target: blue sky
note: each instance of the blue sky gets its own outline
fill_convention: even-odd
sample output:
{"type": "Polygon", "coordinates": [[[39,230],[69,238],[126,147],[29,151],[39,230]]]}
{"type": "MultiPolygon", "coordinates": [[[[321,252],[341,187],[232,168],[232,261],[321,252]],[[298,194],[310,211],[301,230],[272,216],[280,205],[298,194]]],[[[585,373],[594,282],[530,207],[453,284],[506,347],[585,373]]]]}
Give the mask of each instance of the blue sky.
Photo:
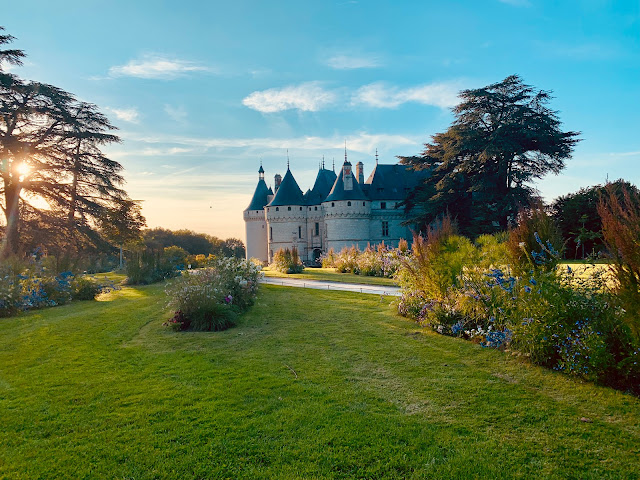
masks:
{"type": "Polygon", "coordinates": [[[638,185],[640,176],[640,2],[587,0],[568,2],[529,0],[419,1],[237,1],[232,2],[94,1],[27,1],[4,4],[0,24],[18,40],[12,45],[27,52],[25,66],[11,70],[23,77],[53,84],[99,106],[119,128],[123,143],[109,148],[108,153],[123,164],[131,197],[142,200],[149,227],[186,228],[219,236],[244,238],[243,212],[254,190],[261,159],[270,184],[275,173],[285,174],[288,148],[292,171],[303,190],[311,186],[323,154],[327,164],[341,165],[345,139],[350,160],[364,162],[366,176],[373,167],[376,147],[383,163],[395,162],[395,155],[417,154],[431,135],[446,130],[452,120],[450,110],[460,89],[481,87],[515,73],[536,88],[553,91],[552,108],[557,109],[565,130],[580,131],[582,140],[562,175],[546,177],[536,185],[547,201],[583,187],[622,177],[638,185]]]}

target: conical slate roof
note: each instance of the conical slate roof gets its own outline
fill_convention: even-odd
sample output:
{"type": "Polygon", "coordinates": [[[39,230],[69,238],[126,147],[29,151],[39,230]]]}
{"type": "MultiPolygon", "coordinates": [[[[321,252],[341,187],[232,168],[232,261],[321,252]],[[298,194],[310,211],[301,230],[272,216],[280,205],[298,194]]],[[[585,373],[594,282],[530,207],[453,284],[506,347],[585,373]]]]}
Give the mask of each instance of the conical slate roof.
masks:
{"type": "Polygon", "coordinates": [[[304,197],[302,192],[292,174],[290,170],[288,169],[273,199],[268,206],[300,205],[305,205],[304,197]]]}
{"type": "Polygon", "coordinates": [[[336,175],[333,171],[321,168],[318,172],[313,188],[305,194],[307,205],[317,205],[321,204],[330,192],[336,179],[336,175]]]}
{"type": "Polygon", "coordinates": [[[324,201],[360,200],[368,200],[367,196],[364,194],[352,171],[350,174],[353,186],[352,190],[345,190],[343,176],[344,178],[344,164],[343,167],[338,175],[332,188],[329,194],[324,201]]]}
{"type": "Polygon", "coordinates": [[[255,191],[251,201],[249,205],[246,210],[262,210],[267,203],[268,195],[273,195],[271,188],[267,187],[265,180],[261,178],[258,183],[255,191]]]}

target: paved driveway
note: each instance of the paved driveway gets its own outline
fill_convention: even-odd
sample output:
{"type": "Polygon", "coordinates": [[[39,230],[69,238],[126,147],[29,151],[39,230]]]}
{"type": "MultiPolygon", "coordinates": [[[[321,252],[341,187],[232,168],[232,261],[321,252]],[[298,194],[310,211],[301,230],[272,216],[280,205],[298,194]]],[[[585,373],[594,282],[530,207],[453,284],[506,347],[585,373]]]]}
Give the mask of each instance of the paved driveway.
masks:
{"type": "Polygon", "coordinates": [[[270,277],[266,277],[261,280],[261,283],[276,285],[280,285],[299,288],[306,288],[330,290],[337,290],[380,295],[400,296],[400,288],[393,286],[366,285],[358,284],[312,280],[307,280],[291,278],[270,277]]]}

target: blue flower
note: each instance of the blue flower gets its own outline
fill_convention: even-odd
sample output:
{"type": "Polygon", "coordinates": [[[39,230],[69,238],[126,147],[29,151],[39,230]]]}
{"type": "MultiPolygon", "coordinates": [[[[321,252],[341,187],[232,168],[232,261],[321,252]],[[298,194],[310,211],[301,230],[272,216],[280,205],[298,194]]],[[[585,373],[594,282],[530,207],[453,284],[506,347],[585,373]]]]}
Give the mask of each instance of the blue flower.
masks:
{"type": "Polygon", "coordinates": [[[529,286],[525,286],[524,289],[524,290],[526,293],[530,293],[532,291],[530,287],[529,286]]]}

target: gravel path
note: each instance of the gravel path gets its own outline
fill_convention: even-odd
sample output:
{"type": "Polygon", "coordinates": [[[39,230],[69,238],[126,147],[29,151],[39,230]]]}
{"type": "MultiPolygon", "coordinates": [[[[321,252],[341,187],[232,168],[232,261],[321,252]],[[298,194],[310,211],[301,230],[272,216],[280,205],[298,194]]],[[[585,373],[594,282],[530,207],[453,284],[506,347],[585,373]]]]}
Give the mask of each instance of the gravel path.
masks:
{"type": "Polygon", "coordinates": [[[330,290],[338,290],[381,295],[400,296],[400,288],[395,286],[369,285],[324,281],[296,279],[292,278],[270,277],[266,277],[261,280],[261,283],[286,286],[300,288],[306,288],[330,290]]]}

